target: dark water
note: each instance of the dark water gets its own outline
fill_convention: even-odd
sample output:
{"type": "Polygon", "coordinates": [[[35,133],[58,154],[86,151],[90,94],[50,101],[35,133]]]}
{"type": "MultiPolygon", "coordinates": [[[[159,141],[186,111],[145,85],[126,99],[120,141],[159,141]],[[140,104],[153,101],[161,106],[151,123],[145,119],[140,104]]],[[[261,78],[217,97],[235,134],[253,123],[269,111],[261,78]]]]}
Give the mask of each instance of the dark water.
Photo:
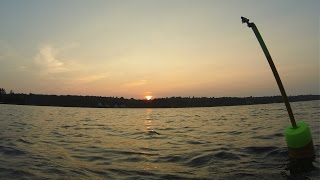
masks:
{"type": "Polygon", "coordinates": [[[277,104],[242,106],[206,108],[164,109],[98,109],[76,108],[0,105],[0,179],[163,179],[320,179],[320,152],[320,101],[311,101],[292,103],[296,119],[305,120],[311,127],[317,157],[314,163],[315,169],[310,172],[293,175],[285,168],[288,163],[287,149],[284,138],[284,129],[289,123],[288,115],[283,104],[277,104]]]}

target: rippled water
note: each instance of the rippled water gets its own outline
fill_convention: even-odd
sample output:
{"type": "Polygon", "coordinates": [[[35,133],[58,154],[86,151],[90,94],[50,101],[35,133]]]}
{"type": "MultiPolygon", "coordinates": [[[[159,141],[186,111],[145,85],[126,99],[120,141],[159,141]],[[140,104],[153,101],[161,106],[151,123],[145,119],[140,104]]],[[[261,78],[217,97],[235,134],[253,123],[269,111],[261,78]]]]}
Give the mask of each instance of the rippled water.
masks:
{"type": "Polygon", "coordinates": [[[284,168],[288,163],[287,149],[284,138],[284,128],[290,123],[284,104],[276,104],[224,107],[201,108],[161,109],[101,109],[0,105],[0,179],[55,179],[59,178],[70,179],[189,179],[271,179],[296,178],[302,177],[313,179],[319,179],[320,163],[319,159],[320,141],[320,101],[311,101],[292,103],[296,119],[305,120],[311,127],[317,157],[314,163],[315,170],[304,174],[292,175],[284,168]]]}

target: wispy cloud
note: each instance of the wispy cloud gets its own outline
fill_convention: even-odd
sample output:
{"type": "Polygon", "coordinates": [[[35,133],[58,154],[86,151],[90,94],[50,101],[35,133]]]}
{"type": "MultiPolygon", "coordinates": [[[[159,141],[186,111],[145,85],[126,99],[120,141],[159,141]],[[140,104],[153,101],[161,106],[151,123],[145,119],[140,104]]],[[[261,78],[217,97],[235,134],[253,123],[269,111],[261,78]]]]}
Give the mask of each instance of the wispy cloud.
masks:
{"type": "Polygon", "coordinates": [[[82,83],[86,83],[96,81],[107,78],[108,76],[108,74],[104,73],[100,73],[102,74],[97,74],[89,75],[81,77],[75,79],[75,82],[82,83]]]}
{"type": "Polygon", "coordinates": [[[49,74],[54,73],[64,72],[68,70],[63,61],[58,58],[59,56],[59,51],[52,46],[50,45],[45,45],[41,47],[40,47],[37,53],[34,58],[34,61],[37,66],[41,67],[42,71],[42,72],[47,73],[49,74]]]}
{"type": "MultiPolygon", "coordinates": [[[[98,81],[102,79],[108,78],[110,74],[107,72],[100,72],[95,68],[94,68],[89,64],[83,64],[78,61],[67,56],[69,50],[78,46],[78,44],[72,43],[72,44],[59,47],[55,47],[49,44],[44,45],[40,47],[34,57],[34,64],[38,70],[38,75],[40,75],[42,79],[59,82],[60,83],[72,85],[78,85],[85,84],[98,81]]],[[[23,67],[20,68],[23,69],[23,67]]]]}
{"type": "Polygon", "coordinates": [[[147,80],[137,80],[139,81],[135,81],[127,83],[124,85],[129,87],[140,86],[145,85],[147,82],[147,80]]]}
{"type": "Polygon", "coordinates": [[[28,69],[27,66],[21,65],[16,68],[20,71],[24,71],[28,69]]]}

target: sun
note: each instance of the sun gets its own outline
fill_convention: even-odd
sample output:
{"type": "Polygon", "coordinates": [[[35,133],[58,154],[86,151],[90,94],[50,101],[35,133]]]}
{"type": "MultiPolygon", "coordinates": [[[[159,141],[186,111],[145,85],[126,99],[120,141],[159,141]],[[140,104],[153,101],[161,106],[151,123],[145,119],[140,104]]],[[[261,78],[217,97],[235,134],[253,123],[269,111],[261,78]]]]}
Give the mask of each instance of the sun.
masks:
{"type": "Polygon", "coordinates": [[[153,96],[147,95],[149,96],[145,96],[146,100],[151,100],[153,96]]]}

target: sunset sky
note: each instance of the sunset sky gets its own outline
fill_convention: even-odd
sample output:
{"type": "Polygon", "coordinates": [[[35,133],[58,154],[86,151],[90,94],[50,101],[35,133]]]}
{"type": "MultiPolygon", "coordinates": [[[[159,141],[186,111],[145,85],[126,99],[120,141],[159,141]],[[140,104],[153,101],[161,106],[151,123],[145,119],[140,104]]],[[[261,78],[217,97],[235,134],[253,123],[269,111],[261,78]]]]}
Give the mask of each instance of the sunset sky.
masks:
{"type": "Polygon", "coordinates": [[[319,94],[319,73],[320,1],[316,0],[270,0],[266,1],[250,0],[142,0],[53,0],[0,0],[0,87],[17,92],[30,93],[111,96],[141,98],[147,95],[155,97],[188,96],[205,96],[209,97],[234,96],[267,96],[280,94],[272,73],[253,32],[245,25],[241,23],[241,16],[247,17],[257,25],[267,45],[280,74],[288,95],[309,94],[319,94]]]}

